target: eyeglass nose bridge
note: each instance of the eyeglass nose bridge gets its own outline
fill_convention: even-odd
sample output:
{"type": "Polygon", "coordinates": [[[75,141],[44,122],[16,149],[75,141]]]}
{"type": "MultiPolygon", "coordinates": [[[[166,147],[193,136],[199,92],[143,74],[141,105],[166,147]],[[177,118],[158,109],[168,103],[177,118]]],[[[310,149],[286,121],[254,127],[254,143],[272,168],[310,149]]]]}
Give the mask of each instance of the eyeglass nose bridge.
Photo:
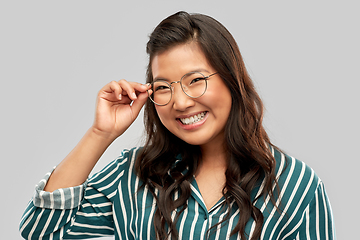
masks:
{"type": "Polygon", "coordinates": [[[181,83],[181,80],[177,81],[175,81],[170,83],[172,94],[174,93],[174,88],[173,84],[175,83],[179,83],[181,88],[184,93],[186,93],[188,90],[188,88],[181,83]]]}

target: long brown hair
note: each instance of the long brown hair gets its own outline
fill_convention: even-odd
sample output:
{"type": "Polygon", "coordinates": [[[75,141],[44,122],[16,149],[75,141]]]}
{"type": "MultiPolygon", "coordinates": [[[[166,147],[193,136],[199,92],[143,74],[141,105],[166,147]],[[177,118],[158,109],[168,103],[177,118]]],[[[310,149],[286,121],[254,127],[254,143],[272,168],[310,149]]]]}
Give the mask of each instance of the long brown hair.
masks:
{"type": "MultiPolygon", "coordinates": [[[[276,183],[275,174],[275,161],[269,150],[271,143],[262,125],[263,113],[263,105],[247,72],[236,42],[226,28],[220,23],[211,17],[200,14],[189,14],[185,12],[179,12],[165,19],[154,29],[147,44],[147,52],[149,56],[149,64],[147,70],[147,82],[152,82],[153,78],[151,68],[152,61],[155,56],[177,45],[192,42],[197,43],[205,55],[209,63],[221,77],[231,93],[232,103],[230,114],[225,129],[226,144],[229,160],[226,172],[226,182],[223,192],[227,206],[234,200],[241,212],[237,223],[231,234],[240,233],[242,239],[246,239],[245,226],[251,217],[256,223],[254,231],[251,239],[258,239],[261,233],[263,221],[263,213],[253,204],[256,199],[251,199],[251,192],[261,181],[265,183],[261,193],[258,197],[269,195],[275,205],[275,199],[272,187],[276,183]]],[[[178,239],[176,224],[177,219],[187,206],[186,202],[191,193],[190,183],[201,159],[201,152],[199,146],[190,145],[175,136],[164,127],[159,118],[152,102],[148,101],[145,106],[144,119],[147,138],[146,142],[136,161],[135,167],[138,175],[153,194],[157,202],[157,208],[154,218],[154,225],[156,234],[159,239],[166,239],[171,235],[173,239],[178,239]],[[182,162],[173,167],[178,155],[181,155],[182,162]],[[177,208],[176,218],[172,221],[171,214],[177,208]],[[175,199],[174,195],[176,191],[179,197],[175,199]]],[[[229,214],[224,221],[230,217],[229,214]]]]}

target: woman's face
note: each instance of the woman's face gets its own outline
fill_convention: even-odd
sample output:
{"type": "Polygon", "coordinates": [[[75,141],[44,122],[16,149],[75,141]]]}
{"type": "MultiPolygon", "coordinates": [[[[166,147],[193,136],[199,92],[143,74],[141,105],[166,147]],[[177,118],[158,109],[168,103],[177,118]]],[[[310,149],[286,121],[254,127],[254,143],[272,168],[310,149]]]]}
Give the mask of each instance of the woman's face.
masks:
{"type": "MultiPolygon", "coordinates": [[[[188,143],[193,145],[208,146],[218,146],[224,144],[224,130],[231,108],[231,95],[229,90],[224,83],[219,74],[215,74],[208,79],[206,92],[200,97],[196,98],[192,98],[188,96],[183,92],[179,83],[173,83],[173,93],[171,101],[166,106],[161,106],[155,105],[157,113],[163,125],[176,136],[188,143]]],[[[168,81],[169,83],[180,80],[186,73],[197,71],[207,76],[216,72],[209,64],[205,56],[196,43],[189,43],[176,46],[165,52],[157,55],[153,58],[152,65],[152,71],[154,79],[160,79],[168,81]]]]}

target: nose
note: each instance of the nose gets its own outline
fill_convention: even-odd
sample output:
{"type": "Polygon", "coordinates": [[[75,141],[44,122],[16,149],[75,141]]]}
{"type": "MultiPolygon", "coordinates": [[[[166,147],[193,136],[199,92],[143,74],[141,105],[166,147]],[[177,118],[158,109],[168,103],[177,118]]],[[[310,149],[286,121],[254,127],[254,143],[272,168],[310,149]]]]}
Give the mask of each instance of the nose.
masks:
{"type": "Polygon", "coordinates": [[[173,95],[172,96],[172,100],[173,108],[176,110],[180,111],[184,111],[195,104],[194,99],[186,95],[182,89],[180,84],[175,84],[179,82],[177,82],[172,84],[172,91],[173,95]]]}

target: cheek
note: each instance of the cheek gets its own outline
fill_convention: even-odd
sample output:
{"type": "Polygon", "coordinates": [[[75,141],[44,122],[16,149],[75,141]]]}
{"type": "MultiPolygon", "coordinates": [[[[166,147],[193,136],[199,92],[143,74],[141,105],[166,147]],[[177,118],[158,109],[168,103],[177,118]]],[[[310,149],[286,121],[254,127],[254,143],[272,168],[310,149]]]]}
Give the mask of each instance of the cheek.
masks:
{"type": "Polygon", "coordinates": [[[169,110],[164,106],[157,106],[155,107],[156,111],[156,112],[162,124],[166,127],[167,123],[167,118],[169,118],[169,110]]]}

